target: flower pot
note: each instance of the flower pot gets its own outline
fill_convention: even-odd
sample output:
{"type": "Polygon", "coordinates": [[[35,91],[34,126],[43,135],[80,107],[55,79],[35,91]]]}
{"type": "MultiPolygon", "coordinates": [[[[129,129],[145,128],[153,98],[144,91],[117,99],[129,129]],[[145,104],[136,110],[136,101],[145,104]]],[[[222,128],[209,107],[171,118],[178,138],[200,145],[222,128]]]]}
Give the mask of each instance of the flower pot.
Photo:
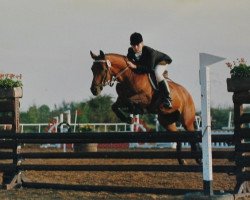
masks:
{"type": "Polygon", "coordinates": [[[88,143],[86,144],[74,144],[74,152],[97,152],[97,145],[99,144],[95,143],[88,143]]]}
{"type": "Polygon", "coordinates": [[[228,92],[246,92],[250,90],[250,77],[248,78],[228,78],[227,81],[227,88],[228,92]]]}
{"type": "Polygon", "coordinates": [[[5,89],[6,88],[0,88],[0,97],[1,99],[12,98],[21,98],[23,95],[23,91],[21,87],[17,87],[13,88],[9,88],[5,89]]]}

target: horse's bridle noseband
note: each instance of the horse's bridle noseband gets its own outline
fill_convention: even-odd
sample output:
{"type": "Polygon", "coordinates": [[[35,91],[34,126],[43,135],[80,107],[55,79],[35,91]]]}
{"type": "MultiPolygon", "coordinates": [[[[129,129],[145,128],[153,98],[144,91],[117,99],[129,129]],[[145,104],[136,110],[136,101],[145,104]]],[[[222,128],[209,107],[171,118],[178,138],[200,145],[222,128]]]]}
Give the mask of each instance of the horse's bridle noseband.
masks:
{"type": "Polygon", "coordinates": [[[122,75],[128,68],[128,66],[127,66],[116,75],[114,75],[112,74],[110,68],[111,70],[112,65],[110,61],[107,59],[103,59],[105,60],[95,60],[94,63],[106,63],[106,71],[105,69],[106,73],[105,76],[102,81],[100,85],[100,86],[104,86],[109,85],[111,88],[114,84],[116,80],[117,82],[118,77],[122,75]],[[108,80],[107,81],[108,74],[108,72],[111,78],[108,80]]]}

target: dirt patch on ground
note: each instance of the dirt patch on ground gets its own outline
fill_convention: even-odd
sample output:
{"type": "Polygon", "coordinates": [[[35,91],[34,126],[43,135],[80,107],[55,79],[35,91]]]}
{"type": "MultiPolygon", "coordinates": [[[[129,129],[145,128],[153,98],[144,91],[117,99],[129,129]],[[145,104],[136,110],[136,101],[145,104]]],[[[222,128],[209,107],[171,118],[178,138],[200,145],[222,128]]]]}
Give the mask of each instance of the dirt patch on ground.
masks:
{"type": "MultiPolygon", "coordinates": [[[[107,172],[103,171],[97,172],[77,172],[57,171],[53,172],[45,171],[27,171],[23,174],[32,182],[37,183],[41,182],[48,183],[54,183],[91,186],[99,188],[98,190],[105,189],[102,191],[75,191],[71,190],[33,189],[25,188],[7,191],[1,189],[0,195],[0,199],[183,199],[183,195],[170,195],[164,192],[179,191],[190,190],[190,191],[198,189],[202,190],[203,186],[202,173],[184,173],[162,172],[107,172]],[[108,192],[107,188],[113,187],[117,187],[118,192],[108,192]],[[127,188],[128,193],[121,192],[121,188],[127,188]],[[145,192],[145,187],[148,192],[145,192]]],[[[36,163],[58,165],[62,164],[75,165],[88,164],[92,165],[99,164],[149,164],[159,164],[161,165],[178,164],[177,160],[167,159],[168,160],[159,159],[147,160],[141,159],[74,159],[70,160],[62,159],[44,159],[32,160],[30,159],[23,161],[23,164],[34,164],[36,163]]],[[[214,176],[213,186],[216,191],[232,191],[236,183],[235,177],[227,174],[216,174],[214,176]]],[[[230,165],[234,164],[226,159],[224,160],[213,160],[214,164],[230,165]]],[[[23,151],[38,151],[37,149],[23,148],[23,151]]],[[[194,160],[188,160],[188,164],[195,164],[194,160]]],[[[47,149],[42,151],[48,151],[47,149]]],[[[55,151],[54,149],[49,151],[55,151]]]]}

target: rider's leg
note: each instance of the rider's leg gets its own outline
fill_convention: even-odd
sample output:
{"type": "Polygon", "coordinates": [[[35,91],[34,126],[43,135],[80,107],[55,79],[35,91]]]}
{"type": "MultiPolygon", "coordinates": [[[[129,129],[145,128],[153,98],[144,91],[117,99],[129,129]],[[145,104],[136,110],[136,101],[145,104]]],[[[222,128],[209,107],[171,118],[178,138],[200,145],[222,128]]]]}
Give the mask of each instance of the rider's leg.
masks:
{"type": "Polygon", "coordinates": [[[164,80],[158,83],[159,85],[160,92],[162,96],[163,107],[164,106],[166,108],[172,108],[171,100],[170,96],[170,92],[168,84],[166,80],[164,80]]]}
{"type": "Polygon", "coordinates": [[[157,82],[158,82],[160,93],[162,97],[163,106],[166,108],[172,108],[171,100],[170,95],[170,89],[168,83],[164,77],[164,72],[166,71],[167,65],[157,65],[155,68],[155,74],[157,82]]]}

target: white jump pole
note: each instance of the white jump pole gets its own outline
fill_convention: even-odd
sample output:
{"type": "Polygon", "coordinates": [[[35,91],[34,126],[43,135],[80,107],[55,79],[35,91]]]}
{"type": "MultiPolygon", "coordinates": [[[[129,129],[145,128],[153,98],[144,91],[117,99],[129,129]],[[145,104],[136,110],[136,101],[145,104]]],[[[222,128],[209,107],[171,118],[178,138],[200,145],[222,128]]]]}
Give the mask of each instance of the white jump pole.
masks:
{"type": "Polygon", "coordinates": [[[210,83],[209,68],[208,66],[223,60],[226,58],[219,57],[212,55],[204,53],[200,53],[199,55],[200,67],[200,73],[201,95],[201,102],[202,130],[202,148],[203,170],[203,184],[204,194],[207,195],[212,196],[213,194],[213,184],[212,163],[212,154],[211,133],[211,124],[210,103],[210,83]]]}
{"type": "Polygon", "coordinates": [[[135,131],[137,132],[139,128],[139,123],[140,125],[139,121],[140,123],[139,118],[139,114],[135,115],[135,123],[134,121],[135,127],[135,131]]]}
{"type": "Polygon", "coordinates": [[[59,117],[59,123],[62,123],[64,120],[64,116],[62,112],[59,117]]]}
{"type": "MultiPolygon", "coordinates": [[[[70,110],[68,110],[64,112],[66,115],[66,124],[67,122],[70,126],[71,122],[71,114],[70,110]]],[[[63,152],[67,152],[67,148],[66,144],[63,144],[63,152]]]]}
{"type": "Polygon", "coordinates": [[[78,114],[78,111],[76,109],[75,114],[74,127],[73,133],[74,132],[76,132],[76,126],[78,114]]]}
{"type": "MultiPolygon", "coordinates": [[[[130,131],[133,132],[134,132],[134,126],[135,126],[133,122],[131,125],[130,123],[130,131]]],[[[130,114],[130,117],[133,118],[135,116],[132,114],[130,114]]]]}
{"type": "Polygon", "coordinates": [[[71,122],[71,114],[70,110],[66,110],[68,111],[65,111],[66,117],[66,121],[70,126],[71,122]]]}
{"type": "Polygon", "coordinates": [[[159,125],[160,127],[158,119],[158,115],[156,114],[154,120],[155,122],[156,132],[160,131],[159,130],[159,125]]]}
{"type": "Polygon", "coordinates": [[[232,112],[230,110],[229,114],[228,125],[228,129],[231,129],[231,124],[232,116],[232,112]]]}

